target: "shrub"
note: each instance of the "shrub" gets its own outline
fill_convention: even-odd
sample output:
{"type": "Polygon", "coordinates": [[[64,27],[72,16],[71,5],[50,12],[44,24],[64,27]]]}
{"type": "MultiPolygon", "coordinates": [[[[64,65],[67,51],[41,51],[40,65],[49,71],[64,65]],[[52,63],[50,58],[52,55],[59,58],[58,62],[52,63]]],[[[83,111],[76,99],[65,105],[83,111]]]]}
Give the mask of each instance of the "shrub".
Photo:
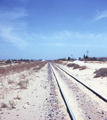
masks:
{"type": "Polygon", "coordinates": [[[1,103],[1,108],[8,108],[8,105],[4,103],[1,103]]]}
{"type": "Polygon", "coordinates": [[[74,67],[72,68],[75,69],[83,70],[87,68],[86,66],[81,66],[77,64],[73,63],[72,64],[70,63],[66,66],[70,67],[74,67]]]}
{"type": "Polygon", "coordinates": [[[15,108],[15,107],[17,103],[16,103],[12,100],[10,101],[9,102],[11,108],[15,108]]]}
{"type": "Polygon", "coordinates": [[[73,67],[73,69],[77,69],[81,67],[77,64],[73,63],[70,63],[66,66],[71,67],[73,67]]]}
{"type": "Polygon", "coordinates": [[[10,80],[9,79],[8,84],[11,84],[16,83],[14,81],[10,80]]]}
{"type": "Polygon", "coordinates": [[[100,77],[107,77],[107,68],[102,68],[100,69],[95,71],[94,74],[97,74],[93,77],[95,78],[100,77]]]}
{"type": "Polygon", "coordinates": [[[77,64],[75,64],[73,68],[73,69],[77,69],[81,67],[77,64]]]}
{"type": "Polygon", "coordinates": [[[24,81],[20,81],[17,85],[19,85],[21,89],[27,89],[27,88],[29,81],[27,80],[22,80],[24,81]]]}
{"type": "Polygon", "coordinates": [[[37,70],[36,71],[40,70],[40,68],[33,68],[33,70],[37,70]]]}
{"type": "Polygon", "coordinates": [[[88,68],[85,66],[81,66],[79,70],[83,70],[88,68]]]}
{"type": "Polygon", "coordinates": [[[69,67],[74,67],[75,65],[75,63],[70,64],[72,63],[70,63],[66,65],[69,67]]]}
{"type": "Polygon", "coordinates": [[[26,77],[26,75],[25,74],[21,74],[20,78],[23,79],[27,78],[26,77]]]}
{"type": "Polygon", "coordinates": [[[18,96],[13,98],[15,99],[22,100],[20,99],[22,98],[17,95],[18,96]]]}

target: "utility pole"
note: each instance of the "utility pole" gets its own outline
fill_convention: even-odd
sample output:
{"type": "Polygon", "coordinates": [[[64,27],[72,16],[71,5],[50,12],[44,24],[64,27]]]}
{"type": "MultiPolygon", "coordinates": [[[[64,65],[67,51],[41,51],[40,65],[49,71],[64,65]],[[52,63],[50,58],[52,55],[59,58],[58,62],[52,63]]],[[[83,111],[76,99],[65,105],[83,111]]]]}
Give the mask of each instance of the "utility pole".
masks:
{"type": "Polygon", "coordinates": [[[88,56],[89,50],[88,52],[87,50],[87,58],[88,56]]]}

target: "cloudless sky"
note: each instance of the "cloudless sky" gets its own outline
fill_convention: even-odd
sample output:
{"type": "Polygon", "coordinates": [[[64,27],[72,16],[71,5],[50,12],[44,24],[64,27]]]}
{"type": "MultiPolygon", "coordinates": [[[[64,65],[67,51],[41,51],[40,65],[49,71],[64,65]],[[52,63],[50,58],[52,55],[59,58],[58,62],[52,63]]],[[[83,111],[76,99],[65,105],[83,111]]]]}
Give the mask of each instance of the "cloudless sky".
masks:
{"type": "Polygon", "coordinates": [[[89,57],[107,57],[107,0],[0,0],[0,59],[51,59],[66,58],[71,57],[77,58],[81,57],[88,52],[89,57]]]}

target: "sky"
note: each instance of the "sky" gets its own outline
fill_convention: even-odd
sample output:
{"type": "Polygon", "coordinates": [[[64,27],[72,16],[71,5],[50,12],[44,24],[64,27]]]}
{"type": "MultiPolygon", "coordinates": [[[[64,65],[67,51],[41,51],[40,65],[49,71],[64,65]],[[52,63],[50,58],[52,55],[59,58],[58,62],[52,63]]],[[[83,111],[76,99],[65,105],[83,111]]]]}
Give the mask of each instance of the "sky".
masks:
{"type": "Polygon", "coordinates": [[[87,55],[88,50],[88,57],[107,57],[107,0],[0,0],[0,59],[48,59],[52,60],[62,58],[67,58],[69,57],[78,59],[79,57],[83,58],[84,54],[87,55]]]}

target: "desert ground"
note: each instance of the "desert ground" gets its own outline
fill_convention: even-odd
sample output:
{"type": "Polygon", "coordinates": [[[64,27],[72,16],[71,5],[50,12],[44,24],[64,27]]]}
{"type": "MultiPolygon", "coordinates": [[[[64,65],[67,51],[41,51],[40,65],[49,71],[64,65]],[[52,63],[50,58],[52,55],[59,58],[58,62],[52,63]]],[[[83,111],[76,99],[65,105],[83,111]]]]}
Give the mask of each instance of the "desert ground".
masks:
{"type": "MultiPolygon", "coordinates": [[[[104,102],[91,92],[90,92],[83,87],[74,80],[72,80],[71,79],[66,77],[66,78],[65,79],[66,82],[60,80],[63,88],[67,97],[67,99],[70,104],[71,109],[73,112],[76,119],[82,120],[86,120],[90,119],[95,120],[106,120],[107,118],[107,111],[106,102],[104,102]],[[70,81],[68,82],[67,83],[67,78],[70,81]],[[78,86],[79,87],[79,91],[78,92],[78,88],[77,90],[78,86]],[[74,82],[72,83],[71,81],[72,81],[74,82]],[[69,89],[70,88],[72,89],[69,89]]],[[[107,88],[106,90],[107,82],[107,62],[91,61],[56,61],[57,66],[61,67],[59,68],[64,68],[64,70],[65,70],[77,79],[101,95],[106,99],[107,97],[107,88]]],[[[62,78],[64,78],[65,76],[66,75],[62,75],[62,78]]]]}
{"type": "Polygon", "coordinates": [[[107,98],[107,88],[106,90],[107,86],[107,62],[101,61],[77,61],[79,60],[71,62],[66,61],[68,62],[63,62],[62,65],[60,64],[65,70],[69,71],[70,74],[71,72],[71,74],[82,82],[84,83],[91,88],[107,98]],[[79,65],[79,67],[77,65],[77,68],[69,67],[68,63],[69,64],[73,64],[72,63],[79,65]],[[100,71],[97,74],[94,72],[98,71],[98,70],[100,71]],[[83,69],[81,68],[80,67],[83,67],[83,69]],[[98,69],[102,69],[103,70],[100,70],[98,69]]]}
{"type": "Polygon", "coordinates": [[[32,63],[16,64],[2,65],[0,68],[0,115],[0,120],[26,120],[48,120],[52,119],[57,120],[69,120],[69,117],[64,103],[61,97],[57,84],[54,79],[54,76],[52,75],[48,65],[47,62],[34,62],[36,63],[32,63]]]}
{"type": "MultiPolygon", "coordinates": [[[[32,120],[68,120],[70,119],[68,114],[63,100],[61,96],[56,82],[51,70],[50,71],[49,66],[47,62],[36,62],[32,63],[14,64],[5,65],[1,65],[0,68],[0,119],[3,120],[32,120]]],[[[107,68],[107,62],[100,62],[80,61],[62,61],[60,62],[56,62],[56,64],[60,66],[66,70],[78,79],[80,80],[88,86],[102,95],[106,98],[107,98],[107,88],[106,90],[107,84],[106,69],[104,69],[103,73],[101,73],[97,74],[94,72],[102,68],[107,68]],[[76,64],[80,66],[78,67],[73,68],[71,64],[76,64]]]]}

